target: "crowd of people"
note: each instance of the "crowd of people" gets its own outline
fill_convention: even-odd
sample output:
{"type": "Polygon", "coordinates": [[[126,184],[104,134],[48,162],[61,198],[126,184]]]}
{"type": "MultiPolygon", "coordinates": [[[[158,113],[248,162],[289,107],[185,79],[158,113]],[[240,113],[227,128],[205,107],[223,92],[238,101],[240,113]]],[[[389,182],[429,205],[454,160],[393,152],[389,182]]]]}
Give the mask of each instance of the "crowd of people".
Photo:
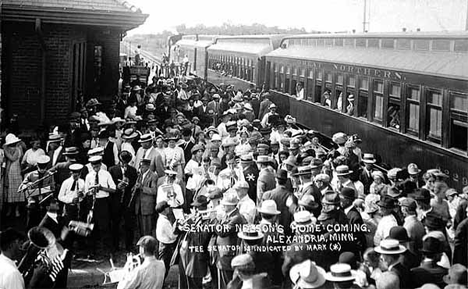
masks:
{"type": "MultiPolygon", "coordinates": [[[[144,261],[120,281],[118,288],[162,288],[171,266],[178,266],[180,288],[467,288],[468,186],[460,191],[448,187],[446,175],[436,168],[424,172],[413,163],[386,170],[376,166],[377,158],[373,153],[360,151],[360,136],[338,132],[332,136],[333,146],[322,145],[324,136],[316,131],[301,129],[291,115],[281,116],[267,89],[257,90],[253,85],[247,91],[237,90],[231,85],[214,86],[192,78],[155,78],[144,90],[137,82],[126,86],[110,105],[104,106],[94,97],[70,114],[69,123],[51,127],[48,135],[36,135],[26,142],[9,130],[0,151],[2,211],[7,218],[26,218],[29,241],[37,245],[36,236],[46,236],[60,244],[68,255],[61,255],[60,268],[69,268],[69,256],[84,251],[88,258],[113,257],[120,250],[138,253],[144,261]]],[[[51,265],[36,271],[37,262],[22,261],[18,269],[13,261],[21,259],[21,241],[25,235],[10,227],[0,234],[0,267],[9,269],[0,271],[0,288],[48,288],[52,278],[56,288],[66,288],[66,273],[51,274],[51,265]]]]}

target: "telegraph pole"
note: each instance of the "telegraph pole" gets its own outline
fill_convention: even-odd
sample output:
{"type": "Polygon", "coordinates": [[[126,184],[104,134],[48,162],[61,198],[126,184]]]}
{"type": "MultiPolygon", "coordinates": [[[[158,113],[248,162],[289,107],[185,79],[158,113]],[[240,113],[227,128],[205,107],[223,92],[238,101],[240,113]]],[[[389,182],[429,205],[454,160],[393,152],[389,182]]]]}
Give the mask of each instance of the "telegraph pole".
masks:
{"type": "Polygon", "coordinates": [[[367,29],[366,30],[368,22],[367,19],[367,0],[364,0],[364,4],[363,19],[363,33],[365,33],[367,29]]]}

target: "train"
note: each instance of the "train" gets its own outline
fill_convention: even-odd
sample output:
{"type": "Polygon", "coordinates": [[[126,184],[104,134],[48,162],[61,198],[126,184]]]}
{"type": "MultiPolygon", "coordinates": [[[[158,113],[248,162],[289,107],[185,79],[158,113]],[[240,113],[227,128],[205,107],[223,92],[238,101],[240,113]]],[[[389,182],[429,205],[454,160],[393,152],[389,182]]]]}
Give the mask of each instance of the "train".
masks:
{"type": "Polygon", "coordinates": [[[449,176],[449,184],[458,190],[468,185],[468,61],[468,31],[457,32],[420,32],[285,35],[213,36],[200,49],[195,38],[191,45],[186,41],[182,43],[191,63],[197,63],[192,72],[209,82],[231,84],[237,89],[245,90],[254,86],[268,88],[272,101],[278,105],[281,113],[293,115],[301,126],[318,131],[329,137],[339,131],[351,134],[357,134],[364,140],[361,146],[363,152],[374,153],[382,162],[383,168],[400,167],[404,164],[415,163],[423,170],[437,168],[449,176]]]}

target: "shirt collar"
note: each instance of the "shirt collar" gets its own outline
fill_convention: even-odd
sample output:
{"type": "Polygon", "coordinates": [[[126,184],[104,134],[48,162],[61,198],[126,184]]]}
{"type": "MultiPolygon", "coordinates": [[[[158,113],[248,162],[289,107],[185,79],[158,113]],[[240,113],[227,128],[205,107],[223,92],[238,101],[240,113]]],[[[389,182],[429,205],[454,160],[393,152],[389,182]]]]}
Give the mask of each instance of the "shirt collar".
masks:
{"type": "Polygon", "coordinates": [[[11,259],[3,254],[0,254],[0,259],[2,259],[7,263],[11,265],[15,268],[17,268],[17,266],[14,260],[11,259]]]}
{"type": "Polygon", "coordinates": [[[355,205],[352,205],[344,209],[345,214],[347,215],[349,212],[354,206],[355,205]]]}

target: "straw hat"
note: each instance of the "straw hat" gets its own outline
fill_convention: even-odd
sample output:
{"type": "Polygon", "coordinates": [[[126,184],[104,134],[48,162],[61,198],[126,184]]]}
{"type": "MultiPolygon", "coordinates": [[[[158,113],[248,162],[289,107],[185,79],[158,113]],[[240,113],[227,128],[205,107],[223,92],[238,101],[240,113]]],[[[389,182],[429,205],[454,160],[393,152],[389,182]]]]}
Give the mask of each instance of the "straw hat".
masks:
{"type": "Polygon", "coordinates": [[[15,144],[20,142],[22,140],[18,138],[14,135],[15,134],[10,133],[6,136],[5,140],[5,144],[6,146],[15,144]]]}
{"type": "Polygon", "coordinates": [[[374,249],[377,253],[389,255],[393,255],[405,253],[406,249],[404,246],[400,245],[398,240],[394,239],[386,239],[381,241],[379,246],[375,247],[374,249]]]}
{"type": "Polygon", "coordinates": [[[260,208],[259,207],[258,212],[271,215],[279,215],[281,212],[277,210],[277,206],[275,201],[271,200],[265,200],[262,204],[260,208]]]}
{"type": "Polygon", "coordinates": [[[336,263],[338,264],[331,265],[330,268],[330,272],[327,272],[325,277],[327,281],[336,282],[345,282],[354,280],[355,278],[352,274],[351,270],[351,266],[348,264],[340,263],[336,263]]]}
{"type": "Polygon", "coordinates": [[[317,288],[322,286],[326,281],[325,277],[326,271],[322,268],[318,266],[312,260],[307,260],[299,264],[293,266],[290,271],[290,279],[297,287],[302,288],[317,288]]]}

